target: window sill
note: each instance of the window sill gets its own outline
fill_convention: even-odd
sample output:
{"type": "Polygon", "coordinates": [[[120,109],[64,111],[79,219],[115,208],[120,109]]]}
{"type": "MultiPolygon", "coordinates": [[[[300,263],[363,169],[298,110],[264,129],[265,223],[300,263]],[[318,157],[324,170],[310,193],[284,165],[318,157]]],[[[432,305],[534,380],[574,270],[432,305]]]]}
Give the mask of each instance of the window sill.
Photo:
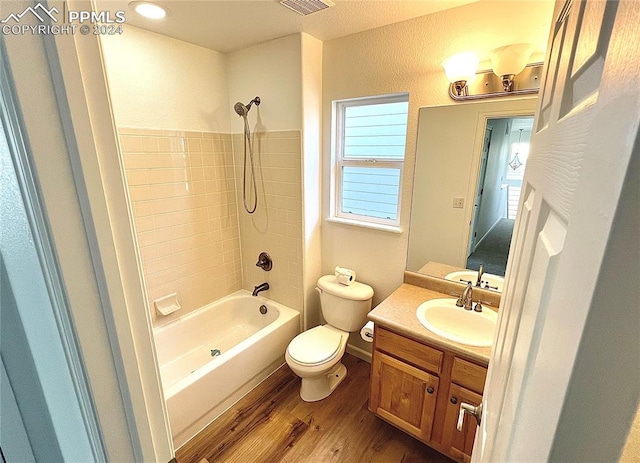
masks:
{"type": "Polygon", "coordinates": [[[347,225],[376,230],[382,231],[395,234],[401,234],[403,233],[402,229],[398,226],[379,224],[360,221],[338,217],[330,217],[325,219],[327,222],[343,224],[347,225]]]}

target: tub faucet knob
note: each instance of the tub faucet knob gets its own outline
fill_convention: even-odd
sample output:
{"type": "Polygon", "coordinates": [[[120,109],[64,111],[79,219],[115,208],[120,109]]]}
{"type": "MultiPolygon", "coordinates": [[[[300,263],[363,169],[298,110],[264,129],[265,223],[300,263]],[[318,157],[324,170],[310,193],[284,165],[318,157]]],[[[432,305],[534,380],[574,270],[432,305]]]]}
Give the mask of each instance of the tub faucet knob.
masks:
{"type": "Polygon", "coordinates": [[[268,253],[262,251],[259,255],[258,262],[257,260],[256,266],[261,268],[266,271],[270,271],[273,267],[273,263],[271,258],[268,253]]]}

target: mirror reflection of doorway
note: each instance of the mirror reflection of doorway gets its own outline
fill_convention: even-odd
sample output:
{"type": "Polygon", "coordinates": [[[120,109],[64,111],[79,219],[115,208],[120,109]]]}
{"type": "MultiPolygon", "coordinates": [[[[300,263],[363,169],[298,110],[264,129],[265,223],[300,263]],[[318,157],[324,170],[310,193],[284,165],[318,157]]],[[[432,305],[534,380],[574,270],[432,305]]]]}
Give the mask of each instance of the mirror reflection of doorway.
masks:
{"type": "Polygon", "coordinates": [[[518,117],[488,119],[485,133],[474,206],[466,265],[467,269],[478,270],[482,264],[485,272],[497,275],[504,276],[519,200],[523,176],[529,151],[529,145],[533,123],[533,117],[518,117]]]}

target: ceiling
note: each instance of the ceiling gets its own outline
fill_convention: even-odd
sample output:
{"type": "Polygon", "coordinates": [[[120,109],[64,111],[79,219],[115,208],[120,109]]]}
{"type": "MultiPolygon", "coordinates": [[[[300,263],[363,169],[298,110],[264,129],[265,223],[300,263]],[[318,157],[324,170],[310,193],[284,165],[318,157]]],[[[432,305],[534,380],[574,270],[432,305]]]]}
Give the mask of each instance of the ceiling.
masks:
{"type": "Polygon", "coordinates": [[[96,0],[97,10],[125,11],[127,24],[225,53],[245,48],[274,39],[300,32],[305,32],[323,41],[329,40],[471,3],[479,0],[334,0],[335,6],[307,16],[302,16],[281,5],[275,0],[160,0],[156,2],[168,8],[170,12],[164,20],[152,20],[139,16],[129,5],[129,0],[96,0]]]}

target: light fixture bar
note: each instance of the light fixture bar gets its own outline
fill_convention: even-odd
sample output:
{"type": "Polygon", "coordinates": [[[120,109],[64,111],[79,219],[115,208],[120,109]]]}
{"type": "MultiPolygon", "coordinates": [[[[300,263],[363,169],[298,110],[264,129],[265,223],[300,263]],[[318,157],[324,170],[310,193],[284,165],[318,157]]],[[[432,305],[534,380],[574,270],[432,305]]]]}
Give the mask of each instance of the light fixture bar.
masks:
{"type": "Polygon", "coordinates": [[[491,98],[495,97],[534,94],[539,93],[540,80],[542,76],[543,63],[532,63],[527,65],[523,71],[513,78],[513,90],[508,92],[504,91],[503,81],[501,77],[496,76],[492,70],[480,71],[476,72],[476,77],[472,82],[468,83],[466,91],[459,95],[453,83],[449,85],[449,96],[455,100],[471,100],[491,98]]]}

